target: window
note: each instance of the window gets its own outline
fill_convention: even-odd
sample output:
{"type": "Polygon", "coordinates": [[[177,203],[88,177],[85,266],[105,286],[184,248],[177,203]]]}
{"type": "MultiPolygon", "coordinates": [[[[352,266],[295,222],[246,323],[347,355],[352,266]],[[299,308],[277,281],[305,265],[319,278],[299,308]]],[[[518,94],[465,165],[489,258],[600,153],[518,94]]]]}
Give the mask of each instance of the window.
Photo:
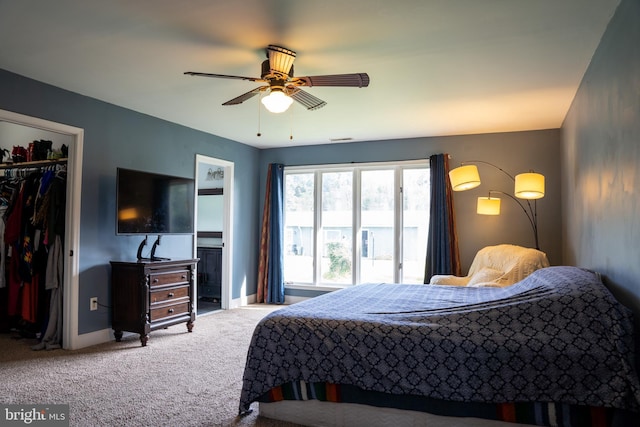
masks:
{"type": "Polygon", "coordinates": [[[284,280],[287,285],[301,285],[342,287],[362,283],[375,282],[398,283],[423,283],[429,219],[430,181],[427,161],[413,161],[390,164],[385,163],[333,166],[301,167],[285,167],[285,232],[284,280]]]}
{"type": "Polygon", "coordinates": [[[394,269],[395,209],[395,197],[394,178],[395,172],[392,168],[386,170],[366,170],[361,172],[360,211],[362,237],[361,238],[360,261],[360,283],[381,282],[394,283],[394,269]]]}

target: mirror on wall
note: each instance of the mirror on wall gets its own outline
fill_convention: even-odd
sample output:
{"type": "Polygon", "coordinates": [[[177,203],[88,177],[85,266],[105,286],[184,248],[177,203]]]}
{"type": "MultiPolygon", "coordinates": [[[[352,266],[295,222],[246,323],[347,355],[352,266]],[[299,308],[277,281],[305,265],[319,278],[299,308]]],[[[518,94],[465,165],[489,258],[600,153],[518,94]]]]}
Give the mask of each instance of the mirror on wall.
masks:
{"type": "Polygon", "coordinates": [[[199,234],[202,232],[218,232],[222,233],[223,227],[223,195],[219,194],[209,195],[205,194],[198,196],[198,219],[197,230],[199,234]]]}
{"type": "Polygon", "coordinates": [[[224,168],[211,164],[199,163],[197,184],[198,186],[197,219],[196,229],[197,233],[197,247],[218,247],[222,246],[222,241],[224,225],[224,198],[223,194],[224,180],[224,168]]]}
{"type": "Polygon", "coordinates": [[[224,224],[224,197],[222,188],[207,188],[198,190],[197,217],[198,218],[196,226],[197,236],[197,247],[220,247],[222,243],[224,224]]]}

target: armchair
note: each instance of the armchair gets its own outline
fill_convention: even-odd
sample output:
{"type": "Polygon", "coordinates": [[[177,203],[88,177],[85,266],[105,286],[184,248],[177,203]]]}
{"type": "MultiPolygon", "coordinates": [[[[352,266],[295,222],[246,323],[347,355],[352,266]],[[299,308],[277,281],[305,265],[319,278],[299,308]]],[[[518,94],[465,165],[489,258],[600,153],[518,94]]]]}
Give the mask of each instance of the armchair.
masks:
{"type": "Polygon", "coordinates": [[[535,249],[507,244],[488,246],[478,251],[472,263],[467,276],[439,275],[432,276],[429,284],[456,286],[489,287],[502,287],[509,286],[522,280],[537,269],[546,267],[550,265],[545,253],[535,249]]]}

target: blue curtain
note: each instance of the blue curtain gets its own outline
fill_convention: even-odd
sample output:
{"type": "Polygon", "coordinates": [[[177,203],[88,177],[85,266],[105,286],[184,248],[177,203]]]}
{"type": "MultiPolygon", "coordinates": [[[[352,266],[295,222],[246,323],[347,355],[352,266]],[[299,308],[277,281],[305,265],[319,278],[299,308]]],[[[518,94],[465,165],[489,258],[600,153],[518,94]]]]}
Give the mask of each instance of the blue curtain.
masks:
{"type": "Polygon", "coordinates": [[[267,177],[267,185],[264,204],[258,278],[257,302],[263,302],[280,304],[284,302],[283,255],[284,237],[283,212],[283,191],[283,174],[284,166],[280,164],[270,164],[267,177]]]}
{"type": "Polygon", "coordinates": [[[452,192],[448,174],[449,170],[448,154],[437,154],[430,157],[431,195],[429,228],[424,283],[429,283],[431,277],[436,274],[449,274],[460,275],[461,271],[453,205],[452,192]]]}

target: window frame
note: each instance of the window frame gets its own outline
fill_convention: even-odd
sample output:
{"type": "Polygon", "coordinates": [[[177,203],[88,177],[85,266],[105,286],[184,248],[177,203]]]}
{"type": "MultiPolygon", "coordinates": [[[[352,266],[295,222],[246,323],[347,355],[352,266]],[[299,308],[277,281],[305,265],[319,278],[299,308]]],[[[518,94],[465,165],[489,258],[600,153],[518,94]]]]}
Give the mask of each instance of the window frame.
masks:
{"type": "MultiPolygon", "coordinates": [[[[408,169],[430,169],[429,159],[420,159],[389,162],[378,162],[288,166],[284,166],[284,181],[288,174],[314,174],[314,197],[313,264],[313,277],[314,283],[305,283],[285,282],[285,288],[291,289],[331,291],[353,286],[360,284],[360,280],[362,244],[361,239],[361,172],[369,170],[394,170],[394,247],[393,251],[394,269],[394,283],[398,283],[402,276],[403,242],[403,195],[402,191],[403,181],[403,170],[408,169]],[[319,255],[319,237],[322,221],[322,174],[328,172],[351,172],[353,176],[352,185],[352,225],[351,229],[352,249],[352,282],[348,284],[334,284],[321,281],[321,270],[318,266],[319,255]]],[[[283,216],[286,223],[286,209],[283,216]]],[[[284,196],[286,200],[286,187],[284,196]]]]}

